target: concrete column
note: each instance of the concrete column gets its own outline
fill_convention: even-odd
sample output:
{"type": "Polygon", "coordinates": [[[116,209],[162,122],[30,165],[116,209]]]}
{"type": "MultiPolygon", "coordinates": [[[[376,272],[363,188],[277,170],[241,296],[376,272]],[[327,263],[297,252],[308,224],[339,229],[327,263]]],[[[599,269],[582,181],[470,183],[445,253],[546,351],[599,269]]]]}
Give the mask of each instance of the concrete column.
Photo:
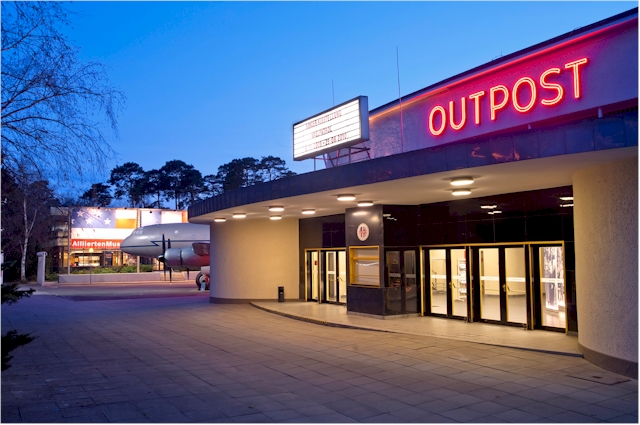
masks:
{"type": "Polygon", "coordinates": [[[638,158],[635,157],[582,170],[573,175],[576,281],[578,324],[578,337],[581,351],[586,359],[603,368],[637,379],[638,347],[638,158]]]}
{"type": "Polygon", "coordinates": [[[210,301],[218,303],[239,303],[254,300],[278,300],[278,286],[283,286],[285,290],[285,299],[298,299],[299,289],[299,266],[298,262],[299,240],[298,219],[285,219],[274,221],[267,219],[231,219],[221,223],[210,223],[210,301]]]}
{"type": "Polygon", "coordinates": [[[45,286],[45,276],[46,260],[47,252],[37,252],[37,284],[41,286],[45,286]]]}

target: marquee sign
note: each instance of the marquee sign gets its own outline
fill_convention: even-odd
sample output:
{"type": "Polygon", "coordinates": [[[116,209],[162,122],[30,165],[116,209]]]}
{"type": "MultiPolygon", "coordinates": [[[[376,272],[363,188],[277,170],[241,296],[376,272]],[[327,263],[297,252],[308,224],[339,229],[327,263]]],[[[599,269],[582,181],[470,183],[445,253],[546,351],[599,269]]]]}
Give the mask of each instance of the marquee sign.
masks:
{"type": "Polygon", "coordinates": [[[298,123],[294,124],[293,128],[294,160],[301,160],[314,157],[321,154],[354,145],[369,139],[368,97],[360,96],[298,123]]]}

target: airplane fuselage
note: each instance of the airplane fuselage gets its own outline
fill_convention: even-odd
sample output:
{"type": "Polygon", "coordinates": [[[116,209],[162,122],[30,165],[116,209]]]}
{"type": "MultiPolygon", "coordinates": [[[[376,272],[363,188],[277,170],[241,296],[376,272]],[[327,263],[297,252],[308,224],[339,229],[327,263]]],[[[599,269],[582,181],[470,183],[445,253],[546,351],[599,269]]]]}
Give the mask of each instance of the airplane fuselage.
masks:
{"type": "Polygon", "coordinates": [[[209,243],[209,226],[190,223],[172,223],[170,224],[160,224],[144,226],[134,230],[131,235],[123,240],[120,247],[123,252],[136,256],[157,258],[163,256],[167,249],[179,248],[184,249],[191,248],[193,243],[209,243]]]}

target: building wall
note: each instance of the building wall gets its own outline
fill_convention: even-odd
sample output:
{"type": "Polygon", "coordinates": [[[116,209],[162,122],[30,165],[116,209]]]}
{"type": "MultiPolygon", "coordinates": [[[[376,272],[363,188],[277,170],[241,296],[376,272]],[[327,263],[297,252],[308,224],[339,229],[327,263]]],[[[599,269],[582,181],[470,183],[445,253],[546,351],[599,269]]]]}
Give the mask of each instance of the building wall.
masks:
{"type": "Polygon", "coordinates": [[[581,170],[573,176],[576,278],[579,328],[579,342],[585,358],[605,368],[637,378],[638,342],[638,157],[581,170]]]}
{"type": "Polygon", "coordinates": [[[298,299],[298,266],[297,262],[299,238],[298,219],[283,219],[278,221],[264,220],[230,220],[224,223],[212,223],[210,227],[210,270],[210,302],[232,303],[237,302],[248,302],[252,300],[278,300],[278,286],[284,286],[286,299],[298,299]]]}

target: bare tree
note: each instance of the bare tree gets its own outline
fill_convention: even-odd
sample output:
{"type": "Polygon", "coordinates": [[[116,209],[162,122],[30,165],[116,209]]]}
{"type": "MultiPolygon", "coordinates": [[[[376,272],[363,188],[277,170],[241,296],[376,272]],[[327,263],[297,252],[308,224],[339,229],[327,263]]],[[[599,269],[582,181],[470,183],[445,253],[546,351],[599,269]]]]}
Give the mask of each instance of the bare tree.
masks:
{"type": "Polygon", "coordinates": [[[3,217],[3,232],[8,234],[4,237],[2,247],[9,256],[20,256],[20,281],[26,281],[27,262],[28,257],[33,258],[35,253],[32,240],[35,235],[35,243],[43,249],[49,238],[50,224],[49,218],[50,208],[56,204],[53,192],[49,185],[48,181],[39,179],[36,175],[30,174],[19,168],[19,172],[13,175],[6,170],[2,169],[2,190],[4,201],[4,207],[12,213],[3,217]]]}
{"type": "Polygon", "coordinates": [[[42,176],[53,176],[68,183],[94,170],[105,169],[104,165],[114,153],[104,138],[104,131],[109,128],[117,135],[117,114],[124,104],[124,95],[112,86],[107,77],[105,66],[98,62],[83,62],[78,57],[79,49],[71,44],[59,28],[69,25],[68,12],[60,2],[1,2],[2,17],[1,126],[2,133],[3,167],[15,174],[22,168],[42,176]]]}

